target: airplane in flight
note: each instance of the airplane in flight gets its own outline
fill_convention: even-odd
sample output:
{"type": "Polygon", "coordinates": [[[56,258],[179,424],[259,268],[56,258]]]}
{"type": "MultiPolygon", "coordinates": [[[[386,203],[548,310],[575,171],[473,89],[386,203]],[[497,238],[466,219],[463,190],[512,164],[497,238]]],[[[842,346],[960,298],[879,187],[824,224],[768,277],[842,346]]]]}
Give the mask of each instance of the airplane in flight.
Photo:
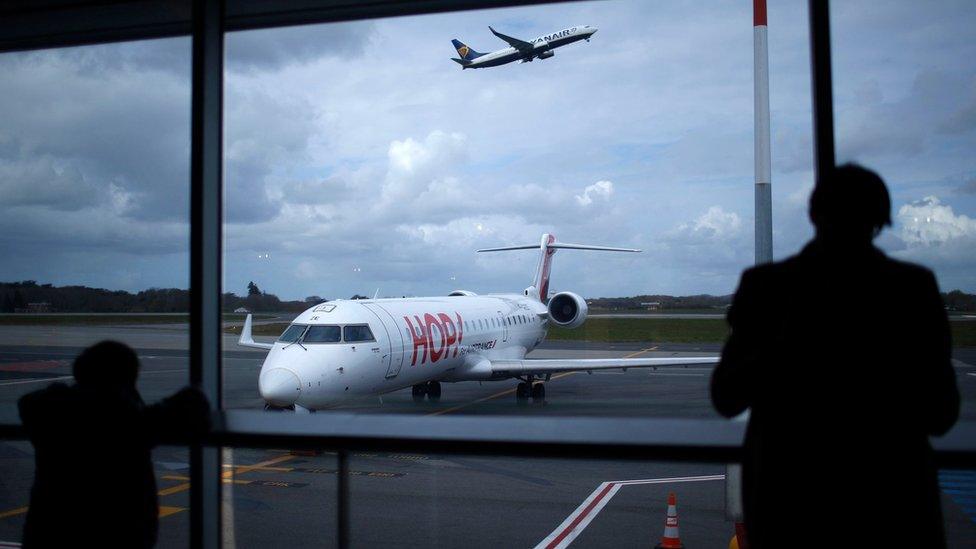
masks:
{"type": "Polygon", "coordinates": [[[489,53],[479,53],[457,39],[451,40],[460,58],[450,58],[465,69],[484,68],[502,65],[516,61],[523,63],[530,62],[537,58],[546,59],[554,56],[554,49],[581,40],[589,41],[592,36],[598,29],[588,25],[570,27],[529,41],[524,41],[498,32],[489,26],[490,31],[496,36],[508,43],[509,47],[489,53]]]}
{"type": "Polygon", "coordinates": [[[415,401],[440,399],[442,382],[517,380],[516,399],[520,403],[545,400],[545,383],[554,374],[562,372],[718,363],[718,357],[555,359],[527,359],[525,355],[542,343],[550,326],[574,328],[584,324],[588,310],[585,299],[572,292],[562,291],[549,296],[551,259],[557,250],[592,250],[616,252],[640,252],[634,249],[560,243],[551,234],[543,234],[540,244],[481,249],[478,253],[538,249],[540,257],[533,283],[520,293],[479,295],[467,290],[456,290],[446,296],[390,299],[336,300],[317,304],[299,315],[273,344],[253,341],[251,314],[246,317],[238,345],[269,350],[260,371],[258,389],[268,409],[288,408],[302,413],[324,408],[355,398],[378,395],[411,387],[415,401]]]}

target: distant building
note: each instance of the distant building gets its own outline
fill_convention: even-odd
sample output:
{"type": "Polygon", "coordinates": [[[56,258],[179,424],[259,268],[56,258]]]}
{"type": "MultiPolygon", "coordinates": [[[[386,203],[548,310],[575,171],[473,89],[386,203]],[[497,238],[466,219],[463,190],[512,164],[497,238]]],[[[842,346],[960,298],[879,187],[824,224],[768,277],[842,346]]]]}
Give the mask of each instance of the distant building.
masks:
{"type": "Polygon", "coordinates": [[[242,307],[240,307],[236,309],[235,308],[234,313],[239,313],[246,314],[252,312],[247,309],[248,308],[242,307]]]}
{"type": "Polygon", "coordinates": [[[640,306],[644,307],[648,310],[658,310],[661,308],[661,304],[662,303],[654,301],[656,302],[642,302],[641,301],[640,306]]]}

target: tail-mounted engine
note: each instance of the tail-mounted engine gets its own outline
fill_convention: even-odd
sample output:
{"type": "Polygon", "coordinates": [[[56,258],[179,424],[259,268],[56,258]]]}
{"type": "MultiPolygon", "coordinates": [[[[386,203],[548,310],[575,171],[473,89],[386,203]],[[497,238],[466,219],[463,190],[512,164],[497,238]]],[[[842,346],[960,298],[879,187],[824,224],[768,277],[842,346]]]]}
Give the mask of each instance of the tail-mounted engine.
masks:
{"type": "Polygon", "coordinates": [[[586,319],[588,311],[587,305],[584,299],[575,293],[569,292],[560,292],[551,297],[548,304],[548,313],[550,321],[555,325],[566,328],[575,328],[583,324],[586,319]]]}

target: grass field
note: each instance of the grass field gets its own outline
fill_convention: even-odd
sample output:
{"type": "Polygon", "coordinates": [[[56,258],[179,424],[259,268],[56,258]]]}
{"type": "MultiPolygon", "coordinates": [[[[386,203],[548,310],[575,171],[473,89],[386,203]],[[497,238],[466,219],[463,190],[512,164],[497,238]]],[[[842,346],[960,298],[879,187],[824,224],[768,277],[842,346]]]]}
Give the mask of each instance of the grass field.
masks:
{"type": "MultiPolygon", "coordinates": [[[[9,325],[25,326],[42,325],[77,326],[116,325],[171,324],[185,324],[189,322],[189,314],[46,314],[2,314],[0,318],[0,326],[9,325]]],[[[243,321],[246,315],[230,313],[222,315],[224,321],[243,321]]],[[[273,315],[253,315],[255,319],[273,318],[273,315]]]]}
{"type": "Polygon", "coordinates": [[[548,340],[577,340],[619,342],[707,343],[724,341],[728,332],[727,325],[724,319],[686,319],[664,318],[593,318],[587,320],[582,327],[574,329],[550,328],[548,340]]]}
{"type": "Polygon", "coordinates": [[[957,321],[950,323],[952,334],[953,347],[976,347],[976,321],[957,321]]]}
{"type": "MultiPolygon", "coordinates": [[[[267,336],[279,336],[289,325],[289,323],[271,323],[267,324],[258,324],[252,326],[252,335],[267,336]]],[[[234,334],[236,335],[241,333],[242,326],[231,326],[223,328],[225,333],[234,334]]]]}
{"type": "MultiPolygon", "coordinates": [[[[723,343],[727,335],[727,326],[724,319],[597,318],[587,320],[583,326],[572,330],[556,328],[550,330],[547,340],[577,340],[615,342],[695,343],[723,343]]],[[[976,321],[950,321],[954,346],[959,347],[976,347],[976,321]]],[[[253,335],[279,336],[288,325],[287,323],[256,324],[253,328],[253,335]]],[[[227,327],[225,333],[240,334],[240,327],[227,327]]]]}

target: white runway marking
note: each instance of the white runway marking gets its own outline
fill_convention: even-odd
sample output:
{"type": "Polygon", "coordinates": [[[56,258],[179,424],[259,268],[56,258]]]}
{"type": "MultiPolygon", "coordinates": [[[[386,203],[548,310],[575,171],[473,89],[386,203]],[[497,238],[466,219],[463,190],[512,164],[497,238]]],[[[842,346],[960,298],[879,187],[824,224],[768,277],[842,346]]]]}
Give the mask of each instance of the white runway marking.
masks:
{"type": "MultiPolygon", "coordinates": [[[[50,382],[74,379],[72,375],[68,375],[66,376],[40,378],[35,378],[6,382],[0,382],[0,386],[5,386],[43,382],[50,382]]],[[[139,376],[144,375],[170,373],[183,373],[188,372],[188,369],[182,369],[161,370],[149,371],[140,371],[139,376]]]]}
{"type": "Polygon", "coordinates": [[[69,376],[52,377],[44,378],[34,378],[30,379],[7,382],[0,383],[0,386],[7,386],[40,382],[49,382],[73,379],[73,376],[69,375],[69,376]]]}
{"type": "Polygon", "coordinates": [[[605,482],[600,485],[551,533],[537,545],[534,549],[559,549],[567,547],[593,520],[619,490],[623,486],[647,484],[661,484],[723,480],[726,475],[706,475],[704,476],[682,477],[612,481],[605,482]]]}

